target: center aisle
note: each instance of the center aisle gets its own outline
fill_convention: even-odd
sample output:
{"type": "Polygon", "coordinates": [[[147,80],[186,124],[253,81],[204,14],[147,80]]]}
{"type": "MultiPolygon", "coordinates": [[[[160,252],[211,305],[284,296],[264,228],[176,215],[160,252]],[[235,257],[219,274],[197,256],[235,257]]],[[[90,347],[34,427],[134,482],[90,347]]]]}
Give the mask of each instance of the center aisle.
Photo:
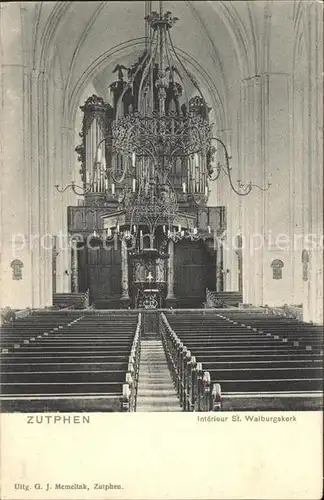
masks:
{"type": "Polygon", "coordinates": [[[161,340],[150,339],[141,341],[141,356],[139,374],[138,388],[136,410],[138,412],[157,412],[182,411],[172,381],[168,367],[163,345],[161,340]]]}

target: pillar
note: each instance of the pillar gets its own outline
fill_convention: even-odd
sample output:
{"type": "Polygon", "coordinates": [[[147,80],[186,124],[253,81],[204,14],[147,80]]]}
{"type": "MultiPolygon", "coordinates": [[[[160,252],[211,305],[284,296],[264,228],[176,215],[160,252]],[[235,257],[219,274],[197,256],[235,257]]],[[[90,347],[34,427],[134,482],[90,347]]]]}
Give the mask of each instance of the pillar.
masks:
{"type": "MultiPolygon", "coordinates": [[[[57,285],[59,293],[68,293],[70,290],[70,282],[69,277],[66,271],[71,268],[71,255],[69,243],[67,217],[67,207],[70,205],[76,205],[76,195],[71,191],[69,190],[58,196],[58,202],[60,218],[59,235],[59,252],[57,266],[57,285]]],[[[61,177],[58,181],[62,187],[69,184],[74,177],[74,174],[71,168],[73,164],[73,154],[74,150],[73,143],[73,130],[69,127],[61,126],[61,162],[62,166],[61,177]],[[67,164],[70,168],[65,168],[67,164]]]]}
{"type": "Polygon", "coordinates": [[[310,272],[308,300],[309,304],[309,318],[304,318],[319,324],[323,324],[323,60],[318,51],[323,45],[322,8],[321,4],[309,3],[307,10],[308,40],[306,57],[308,62],[307,71],[308,84],[307,93],[307,139],[305,139],[308,143],[306,161],[306,167],[308,175],[308,190],[307,194],[308,216],[308,237],[313,243],[309,244],[310,252],[310,272]]]}
{"type": "Polygon", "coordinates": [[[165,279],[165,260],[160,258],[156,260],[156,281],[161,282],[163,282],[165,279]]]}
{"type": "MultiPolygon", "coordinates": [[[[23,28],[21,6],[21,2],[8,2],[2,4],[0,8],[0,42],[2,55],[0,67],[0,90],[1,94],[0,105],[2,126],[1,131],[2,154],[1,163],[0,208],[0,284],[1,288],[0,299],[0,308],[7,307],[21,309],[28,306],[38,307],[38,303],[34,304],[32,299],[33,287],[32,283],[31,248],[33,243],[30,239],[30,219],[31,215],[30,204],[30,177],[28,170],[30,163],[28,155],[29,144],[28,139],[29,113],[28,90],[28,70],[25,64],[23,52],[23,28]],[[14,280],[11,264],[15,260],[19,260],[23,264],[22,273],[22,279],[14,280]]],[[[33,238],[37,246],[37,233],[33,238]]]]}
{"type": "Polygon", "coordinates": [[[78,252],[77,243],[72,237],[71,242],[71,291],[74,292],[78,292],[78,252]]]}
{"type": "MultiPolygon", "coordinates": [[[[237,257],[235,253],[235,239],[240,230],[240,206],[239,208],[240,197],[234,193],[226,176],[221,175],[221,178],[214,184],[218,184],[215,203],[220,206],[225,206],[229,209],[226,210],[226,241],[224,241],[222,251],[222,270],[226,271],[223,276],[223,291],[238,291],[238,268],[237,257]]],[[[234,179],[241,178],[240,172],[238,170],[239,158],[235,147],[232,147],[233,143],[235,144],[235,133],[233,129],[229,128],[224,128],[217,131],[217,136],[224,142],[229,157],[230,167],[234,167],[234,171],[233,175],[234,179]]],[[[217,148],[217,159],[223,166],[225,163],[225,152],[222,146],[218,143],[217,148]]]]}
{"type": "MultiPolygon", "coordinates": [[[[267,100],[264,94],[268,87],[268,75],[258,75],[245,79],[242,83],[242,114],[243,118],[241,122],[242,147],[244,156],[242,172],[242,182],[250,181],[262,187],[264,183],[265,153],[265,125],[267,118],[264,107],[267,100]]],[[[243,224],[242,233],[244,243],[243,248],[243,302],[258,305],[263,304],[263,269],[264,247],[261,241],[264,234],[264,208],[263,204],[264,193],[255,187],[250,194],[243,198],[242,205],[242,219],[243,224]]]]}
{"type": "Polygon", "coordinates": [[[218,244],[216,251],[216,292],[220,292],[223,291],[224,276],[223,275],[223,247],[222,245],[219,241],[218,244]]]}
{"type": "Polygon", "coordinates": [[[121,298],[121,306],[124,308],[130,305],[129,289],[128,268],[128,256],[127,243],[124,237],[121,241],[121,287],[122,291],[121,298]]]}
{"type": "Polygon", "coordinates": [[[174,244],[173,240],[170,239],[168,243],[168,251],[169,257],[168,256],[167,274],[167,287],[166,306],[169,307],[175,307],[177,303],[176,298],[174,294],[174,244]]]}
{"type": "Polygon", "coordinates": [[[291,140],[290,107],[291,85],[290,75],[284,73],[266,73],[245,79],[242,83],[242,118],[240,122],[243,161],[242,170],[242,179],[264,188],[270,179],[272,187],[266,192],[254,187],[249,195],[242,199],[243,218],[242,222],[243,284],[243,302],[259,305],[279,306],[293,301],[292,243],[294,232],[290,215],[292,211],[290,192],[292,188],[291,163],[291,140]],[[273,280],[272,276],[271,263],[275,258],[284,262],[283,276],[282,280],[273,280]],[[289,214],[288,218],[282,215],[289,214]]]}

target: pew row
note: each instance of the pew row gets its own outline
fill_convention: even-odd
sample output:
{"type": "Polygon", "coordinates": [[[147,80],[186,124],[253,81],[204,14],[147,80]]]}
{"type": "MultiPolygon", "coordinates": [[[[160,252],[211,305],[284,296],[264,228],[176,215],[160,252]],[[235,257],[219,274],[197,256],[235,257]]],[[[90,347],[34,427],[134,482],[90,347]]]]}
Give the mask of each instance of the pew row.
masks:
{"type": "MultiPolygon", "coordinates": [[[[3,412],[23,411],[135,411],[140,356],[141,314],[127,315],[108,315],[96,315],[72,316],[67,324],[59,325],[40,334],[28,330],[24,332],[24,336],[30,339],[28,343],[13,344],[1,354],[1,379],[2,387],[1,404],[3,412]]],[[[50,313],[55,319],[52,324],[57,325],[55,313],[50,313]]]]}
{"type": "Polygon", "coordinates": [[[254,331],[238,324],[231,324],[221,315],[217,315],[205,317],[192,315],[185,317],[181,314],[174,313],[167,316],[161,313],[160,326],[170,370],[184,411],[253,410],[292,410],[321,409],[323,397],[322,391],[323,373],[322,365],[323,357],[320,349],[306,350],[301,345],[289,344],[281,338],[275,338],[263,332],[254,331]]]}
{"type": "Polygon", "coordinates": [[[68,312],[59,315],[49,312],[43,315],[33,313],[26,317],[19,318],[9,324],[5,324],[0,327],[0,352],[5,354],[7,350],[13,347],[18,348],[23,344],[27,344],[31,341],[35,340],[36,337],[40,338],[40,336],[47,335],[49,331],[55,331],[61,329],[73,320],[81,317],[80,311],[75,313],[68,312]]]}
{"type": "Polygon", "coordinates": [[[279,316],[258,312],[250,311],[237,311],[223,312],[220,316],[235,325],[243,325],[248,329],[253,328],[264,331],[271,337],[285,339],[297,346],[303,347],[307,350],[319,349],[323,353],[324,336],[323,333],[323,326],[306,323],[290,317],[279,316]]]}

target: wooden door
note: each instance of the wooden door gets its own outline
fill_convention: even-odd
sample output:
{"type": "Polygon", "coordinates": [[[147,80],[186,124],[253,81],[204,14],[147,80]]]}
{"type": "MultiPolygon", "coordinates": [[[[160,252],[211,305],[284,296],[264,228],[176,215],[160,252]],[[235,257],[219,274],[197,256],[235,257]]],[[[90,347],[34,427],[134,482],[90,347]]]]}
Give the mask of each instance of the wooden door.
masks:
{"type": "Polygon", "coordinates": [[[203,241],[192,242],[186,240],[175,243],[174,268],[174,280],[175,278],[174,290],[179,306],[183,308],[201,308],[205,300],[206,288],[215,289],[215,281],[216,277],[215,264],[215,258],[208,251],[203,241]]]}

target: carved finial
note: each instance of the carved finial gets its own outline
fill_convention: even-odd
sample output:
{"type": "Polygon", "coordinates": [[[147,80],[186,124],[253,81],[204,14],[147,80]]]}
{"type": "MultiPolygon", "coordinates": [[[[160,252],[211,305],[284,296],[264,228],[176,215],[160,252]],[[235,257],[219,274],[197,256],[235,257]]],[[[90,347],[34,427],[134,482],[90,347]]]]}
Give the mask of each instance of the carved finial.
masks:
{"type": "Polygon", "coordinates": [[[127,68],[123,65],[117,64],[113,72],[114,73],[118,71],[118,78],[120,81],[124,81],[123,70],[127,71],[130,69],[128,68],[127,68]]]}
{"type": "Polygon", "coordinates": [[[87,98],[84,105],[79,107],[83,112],[90,111],[90,112],[97,111],[103,111],[107,108],[108,104],[104,102],[103,98],[97,96],[97,95],[93,94],[93,95],[87,98]]]}
{"type": "Polygon", "coordinates": [[[178,19],[177,17],[172,17],[172,12],[168,11],[163,15],[161,16],[158,12],[154,11],[149,15],[144,18],[152,28],[152,29],[156,29],[159,25],[165,25],[169,28],[170,28],[175,24],[178,19]]]}

